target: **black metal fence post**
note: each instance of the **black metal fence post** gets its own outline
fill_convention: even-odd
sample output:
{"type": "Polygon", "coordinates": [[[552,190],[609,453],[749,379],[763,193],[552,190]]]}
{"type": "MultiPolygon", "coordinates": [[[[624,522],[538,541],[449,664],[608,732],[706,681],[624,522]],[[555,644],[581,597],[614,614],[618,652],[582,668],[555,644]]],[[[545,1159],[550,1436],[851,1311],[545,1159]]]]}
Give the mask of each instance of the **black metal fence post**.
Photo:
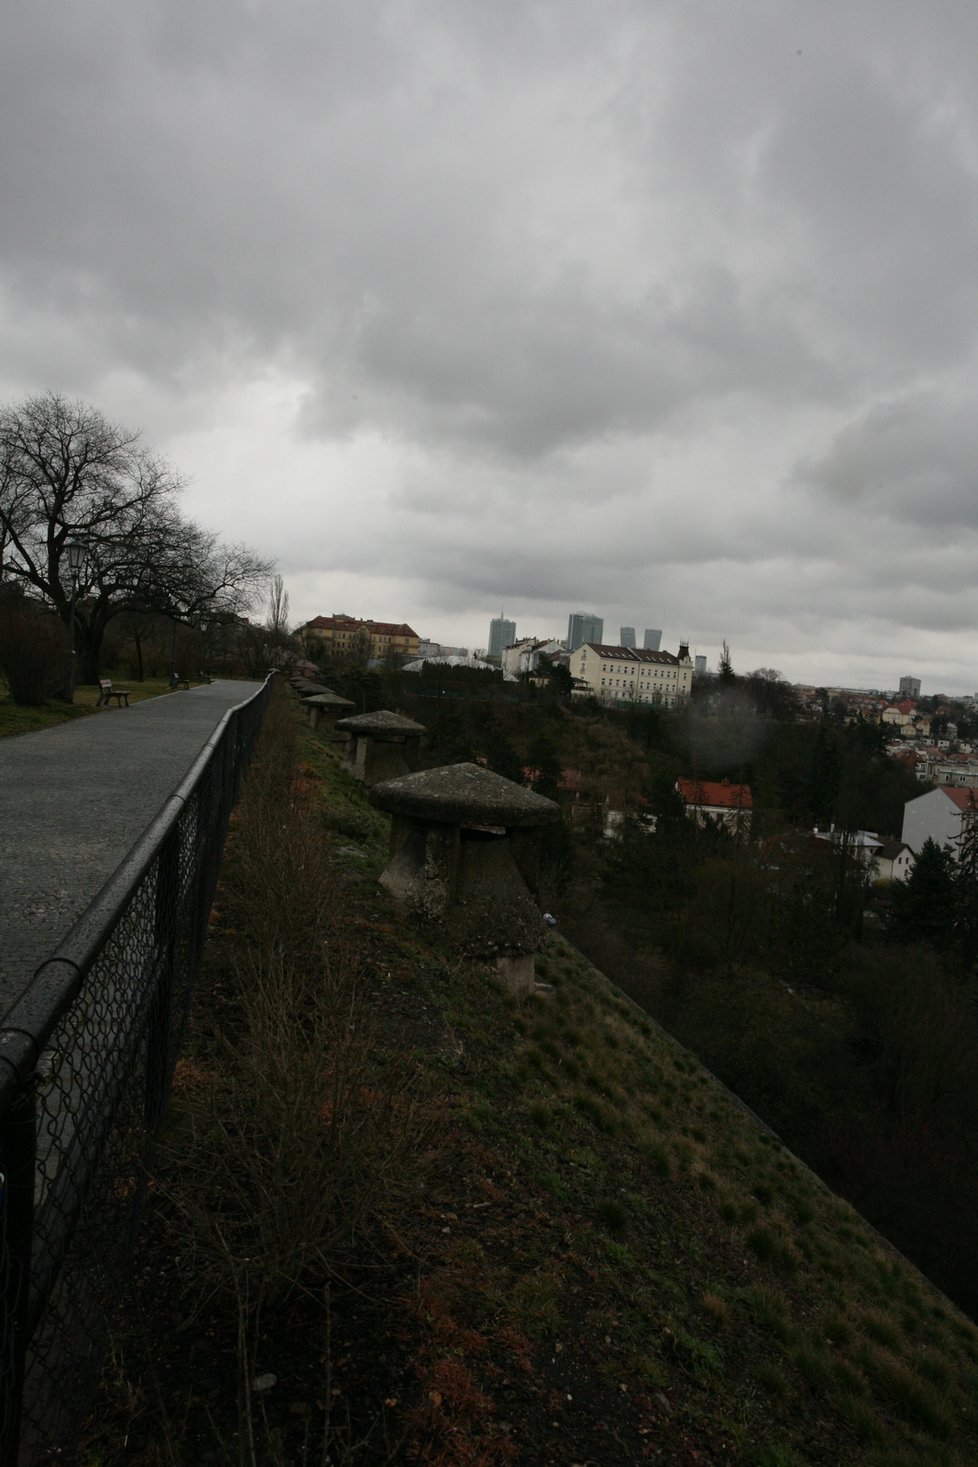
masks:
{"type": "Polygon", "coordinates": [[[36,1145],[35,1081],[33,1076],[22,1088],[0,1122],[0,1163],[3,1169],[3,1225],[6,1271],[7,1317],[10,1336],[6,1366],[9,1373],[9,1393],[4,1405],[0,1461],[15,1465],[18,1459],[27,1355],[32,1330],[31,1261],[33,1240],[36,1145]]]}
{"type": "Polygon", "coordinates": [[[169,1079],[171,1015],[176,939],[174,916],[178,877],[180,824],[171,827],[161,847],[156,866],[156,885],[154,909],[154,941],[157,975],[148,1015],[146,1032],[145,1121],[150,1130],[154,1132],[162,1121],[169,1079]]]}

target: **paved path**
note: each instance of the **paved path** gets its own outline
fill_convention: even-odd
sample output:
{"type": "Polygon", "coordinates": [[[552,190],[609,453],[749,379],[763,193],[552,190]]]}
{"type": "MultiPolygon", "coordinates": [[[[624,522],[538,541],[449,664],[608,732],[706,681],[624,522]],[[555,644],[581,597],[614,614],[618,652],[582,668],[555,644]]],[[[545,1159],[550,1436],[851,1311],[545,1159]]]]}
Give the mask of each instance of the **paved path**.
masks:
{"type": "Polygon", "coordinates": [[[41,732],[0,739],[0,1017],[16,998],[134,844],[181,781],[226,711],[254,696],[261,683],[223,680],[191,690],[182,690],[121,709],[114,707],[41,732]]]}

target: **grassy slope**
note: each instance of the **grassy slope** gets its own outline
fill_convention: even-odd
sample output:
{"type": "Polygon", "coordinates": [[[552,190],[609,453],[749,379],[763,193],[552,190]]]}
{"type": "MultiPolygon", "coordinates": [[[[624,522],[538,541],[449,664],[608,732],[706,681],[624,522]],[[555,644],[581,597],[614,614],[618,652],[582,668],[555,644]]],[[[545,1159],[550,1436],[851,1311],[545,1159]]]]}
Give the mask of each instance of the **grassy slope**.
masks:
{"type": "MultiPolygon", "coordinates": [[[[868,1463],[883,1467],[978,1461],[978,1331],[738,1106],[709,1075],[558,936],[552,937],[538,965],[553,993],[518,1003],[484,969],[457,961],[433,934],[407,925],[375,883],[383,861],[384,825],[325,744],[303,732],[302,793],[321,807],[344,897],[333,940],[359,952],[358,1003],[380,1026],[361,1082],[349,1092],[361,1113],[402,1092],[405,1063],[421,1126],[412,1132],[399,1179],[325,1268],[297,1270],[295,1286],[265,1307],[251,1346],[241,1347],[243,1311],[227,1310],[218,1287],[188,1264],[186,1225],[162,1203],[150,1220],[144,1302],[157,1324],[179,1294],[177,1346],[123,1337],[116,1351],[118,1373],[89,1462],[115,1462],[124,1423],[127,1462],[251,1461],[255,1462],[596,1463],[868,1463]],[[244,1432],[235,1402],[261,1412],[258,1448],[254,1423],[244,1432]],[[274,1374],[277,1384],[248,1398],[253,1377],[274,1374]]],[[[242,931],[226,924],[216,929],[210,963],[219,976],[242,931]]],[[[197,1066],[213,1064],[212,1015],[196,1037],[197,1066]]],[[[179,1192],[180,1148],[160,1177],[161,1195],[179,1192]]],[[[247,901],[247,880],[231,853],[228,886],[247,901]]],[[[318,1119],[336,1116],[319,1100],[318,1119]]]]}

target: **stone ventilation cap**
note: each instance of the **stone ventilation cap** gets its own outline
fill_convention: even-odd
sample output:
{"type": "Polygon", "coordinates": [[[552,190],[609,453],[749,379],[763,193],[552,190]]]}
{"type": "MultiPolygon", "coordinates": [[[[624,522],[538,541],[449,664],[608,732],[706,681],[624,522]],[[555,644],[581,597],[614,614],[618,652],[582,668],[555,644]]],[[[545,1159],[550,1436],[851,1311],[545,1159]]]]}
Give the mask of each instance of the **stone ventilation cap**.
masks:
{"type": "Polygon", "coordinates": [[[354,703],[329,690],[302,698],[304,705],[310,705],[322,708],[333,707],[340,708],[348,708],[355,707],[354,703]]]}
{"type": "Polygon", "coordinates": [[[346,732],[365,734],[423,734],[426,730],[424,726],[407,717],[388,710],[381,710],[343,718],[336,725],[337,729],[346,732]]]}
{"type": "MultiPolygon", "coordinates": [[[[560,819],[560,807],[554,802],[473,763],[460,763],[398,777],[375,785],[368,796],[372,804],[388,812],[418,819],[456,825],[483,825],[508,827],[531,827],[560,819]]],[[[359,720],[343,720],[347,725],[359,720]]]]}

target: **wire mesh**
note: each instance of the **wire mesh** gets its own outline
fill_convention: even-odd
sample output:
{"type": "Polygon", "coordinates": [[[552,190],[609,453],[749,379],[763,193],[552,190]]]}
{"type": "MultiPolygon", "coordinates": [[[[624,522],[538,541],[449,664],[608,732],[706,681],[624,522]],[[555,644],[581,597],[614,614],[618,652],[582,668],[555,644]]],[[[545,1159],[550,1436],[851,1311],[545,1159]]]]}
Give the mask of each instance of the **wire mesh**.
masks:
{"type": "Polygon", "coordinates": [[[264,712],[270,682],[259,694],[227,715],[183,783],[11,1012],[0,1030],[0,1462],[19,1467],[70,1459],[98,1377],[109,1320],[125,1286],[137,1236],[150,1147],[162,1120],[202,947],[230,812],[264,712]]]}

